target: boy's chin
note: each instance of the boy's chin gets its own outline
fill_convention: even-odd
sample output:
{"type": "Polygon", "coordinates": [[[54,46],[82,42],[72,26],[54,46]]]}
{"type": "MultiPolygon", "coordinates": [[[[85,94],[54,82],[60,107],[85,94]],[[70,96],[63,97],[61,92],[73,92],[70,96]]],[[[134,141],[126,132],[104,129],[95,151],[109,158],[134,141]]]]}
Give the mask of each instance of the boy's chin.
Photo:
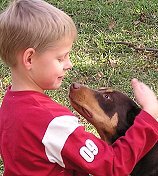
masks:
{"type": "Polygon", "coordinates": [[[62,81],[55,83],[51,85],[45,85],[43,88],[43,90],[56,90],[60,88],[62,83],[62,81]]]}
{"type": "Polygon", "coordinates": [[[57,84],[56,85],[49,88],[48,90],[57,90],[61,87],[61,83],[57,84]]]}

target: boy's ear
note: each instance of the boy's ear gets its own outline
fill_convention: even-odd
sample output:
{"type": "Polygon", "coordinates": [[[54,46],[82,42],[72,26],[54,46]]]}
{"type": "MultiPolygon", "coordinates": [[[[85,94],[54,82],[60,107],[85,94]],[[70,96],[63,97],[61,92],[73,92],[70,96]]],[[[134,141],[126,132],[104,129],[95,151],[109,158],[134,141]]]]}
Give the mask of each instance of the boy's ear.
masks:
{"type": "Polygon", "coordinates": [[[29,48],[25,50],[23,54],[23,63],[26,69],[30,70],[32,66],[32,60],[35,53],[35,50],[33,48],[29,48]]]}

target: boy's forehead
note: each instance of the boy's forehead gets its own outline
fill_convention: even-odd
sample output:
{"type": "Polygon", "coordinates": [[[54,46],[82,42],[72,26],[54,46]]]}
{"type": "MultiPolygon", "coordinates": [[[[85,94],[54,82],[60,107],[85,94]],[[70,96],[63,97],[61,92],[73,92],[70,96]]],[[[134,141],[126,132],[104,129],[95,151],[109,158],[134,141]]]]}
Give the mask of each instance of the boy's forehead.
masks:
{"type": "Polygon", "coordinates": [[[65,55],[69,54],[72,48],[73,42],[72,40],[67,41],[63,42],[62,40],[58,42],[47,48],[46,51],[48,51],[56,53],[59,57],[65,55]]]}
{"type": "Polygon", "coordinates": [[[72,39],[67,39],[69,38],[65,39],[65,38],[58,41],[53,44],[52,48],[57,49],[64,49],[65,51],[66,53],[68,49],[69,51],[71,49],[74,42],[74,40],[72,39]]]}

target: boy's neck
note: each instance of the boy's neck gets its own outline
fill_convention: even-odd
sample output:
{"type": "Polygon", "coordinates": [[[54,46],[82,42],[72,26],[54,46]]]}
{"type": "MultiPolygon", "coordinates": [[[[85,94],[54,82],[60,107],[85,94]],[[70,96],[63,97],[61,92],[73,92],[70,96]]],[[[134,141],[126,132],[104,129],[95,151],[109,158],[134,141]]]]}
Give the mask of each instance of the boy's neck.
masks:
{"type": "Polygon", "coordinates": [[[11,91],[23,91],[30,90],[39,92],[44,93],[44,90],[39,87],[33,83],[25,73],[23,74],[20,73],[16,70],[11,69],[11,73],[12,83],[11,91]]]}
{"type": "Polygon", "coordinates": [[[37,92],[44,93],[44,91],[40,89],[34,88],[27,85],[27,86],[24,84],[18,85],[20,84],[14,84],[14,81],[12,81],[11,91],[36,91],[37,92]]]}

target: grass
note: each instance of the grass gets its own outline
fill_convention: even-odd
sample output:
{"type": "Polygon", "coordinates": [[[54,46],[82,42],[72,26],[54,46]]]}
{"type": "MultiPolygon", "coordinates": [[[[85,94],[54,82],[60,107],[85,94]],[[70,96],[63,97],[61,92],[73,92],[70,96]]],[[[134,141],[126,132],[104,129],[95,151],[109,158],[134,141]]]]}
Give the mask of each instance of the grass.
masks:
{"type": "MultiPolygon", "coordinates": [[[[50,0],[48,1],[68,13],[73,19],[77,26],[79,34],[78,39],[74,46],[71,56],[72,61],[74,65],[72,71],[68,73],[60,90],[56,91],[47,91],[46,93],[60,103],[67,106],[76,113],[70,106],[67,95],[69,89],[70,83],[74,81],[89,85],[90,87],[95,88],[102,86],[111,87],[115,88],[127,93],[131,98],[133,95],[130,84],[130,80],[134,77],[136,77],[147,84],[149,84],[158,96],[158,53],[150,52],[142,52],[136,51],[124,45],[114,44],[107,44],[106,41],[124,41],[132,43],[140,47],[158,48],[158,13],[157,9],[158,5],[158,0],[96,0],[63,0],[59,1],[55,0],[50,0]]],[[[1,102],[7,87],[11,80],[9,70],[0,62],[0,77],[2,84],[0,92],[0,102],[1,102]]],[[[93,127],[83,120],[82,123],[85,123],[86,129],[95,133],[95,131],[93,127]]],[[[1,0],[0,4],[1,10],[6,6],[7,0],[1,0]]],[[[1,166],[0,170],[4,170],[1,166]]]]}

